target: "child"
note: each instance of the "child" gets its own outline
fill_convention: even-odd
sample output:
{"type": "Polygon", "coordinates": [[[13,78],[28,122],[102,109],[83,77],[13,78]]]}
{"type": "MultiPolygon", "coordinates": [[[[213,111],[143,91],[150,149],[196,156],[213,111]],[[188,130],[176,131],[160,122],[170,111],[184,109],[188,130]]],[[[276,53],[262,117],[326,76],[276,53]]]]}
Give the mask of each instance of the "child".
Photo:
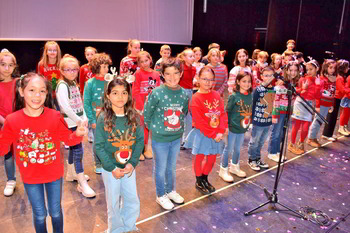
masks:
{"type": "MultiPolygon", "coordinates": [[[[209,51],[214,48],[218,49],[220,52],[220,45],[216,43],[211,43],[208,47],[208,51],[209,51]]],[[[206,56],[202,57],[202,58],[201,62],[205,64],[206,66],[209,62],[208,57],[208,53],[206,56]]]]}
{"type": "MultiPolygon", "coordinates": [[[[334,107],[332,112],[328,114],[327,118],[328,124],[325,125],[322,138],[323,137],[331,141],[335,141],[336,139],[333,135],[337,120],[340,106],[341,99],[343,98],[344,94],[345,78],[349,68],[349,63],[347,60],[341,59],[336,62],[337,77],[336,78],[336,87],[334,103],[334,107]]],[[[343,130],[339,130],[346,136],[347,136],[346,130],[342,129],[343,130]]]]}
{"type": "Polygon", "coordinates": [[[103,107],[97,121],[95,140],[96,146],[96,152],[102,163],[102,175],[105,191],[107,205],[108,221],[108,232],[129,232],[137,230],[135,223],[140,213],[140,202],[138,196],[136,184],[136,173],[135,169],[142,151],[144,142],[142,129],[139,125],[137,121],[138,116],[132,106],[131,88],[127,82],[121,77],[117,77],[108,83],[104,95],[103,107]],[[121,196],[123,199],[123,204],[121,208],[119,203],[121,196]]]}
{"type": "Polygon", "coordinates": [[[235,85],[236,90],[230,95],[226,109],[228,117],[228,123],[229,131],[227,141],[224,148],[223,152],[221,156],[221,163],[219,175],[224,181],[229,182],[233,182],[233,178],[228,172],[232,173],[240,177],[246,177],[246,173],[240,169],[239,161],[240,155],[240,151],[243,144],[245,132],[249,129],[249,126],[251,122],[252,108],[252,75],[248,72],[243,71],[239,72],[235,79],[236,84],[235,85]],[[228,157],[230,153],[232,158],[229,169],[228,166],[228,157]]]}
{"type": "Polygon", "coordinates": [[[259,49],[254,49],[253,53],[252,54],[252,62],[251,66],[253,67],[256,66],[258,58],[258,54],[262,51],[259,49]]]}
{"type": "Polygon", "coordinates": [[[215,192],[215,188],[208,182],[208,176],[212,169],[215,163],[217,154],[220,154],[220,143],[219,143],[228,132],[227,114],[224,109],[224,103],[218,92],[212,89],[215,82],[215,73],[209,66],[205,66],[199,73],[199,91],[195,93],[192,99],[191,105],[193,120],[193,128],[188,136],[186,140],[185,147],[192,148],[192,154],[195,155],[194,160],[194,167],[196,178],[195,187],[203,194],[208,194],[215,192]],[[205,162],[203,166],[203,161],[206,156],[205,162]]]}
{"type": "MultiPolygon", "coordinates": [[[[288,85],[290,82],[293,86],[299,78],[299,66],[297,62],[289,62],[285,67],[283,73],[283,77],[284,81],[278,80],[274,89],[276,93],[274,101],[274,107],[272,113],[272,117],[273,123],[269,142],[268,147],[268,158],[276,162],[279,162],[280,147],[283,130],[284,122],[287,116],[288,112],[287,113],[288,107],[288,85]]],[[[286,160],[285,154],[281,161],[286,160]]]]}
{"type": "MultiPolygon", "coordinates": [[[[293,153],[298,155],[304,153],[304,141],[308,133],[309,127],[313,117],[313,115],[311,111],[303,101],[300,97],[297,97],[294,103],[292,116],[295,120],[292,130],[291,138],[291,142],[288,146],[288,150],[293,153]],[[296,145],[296,137],[300,127],[301,128],[299,145],[296,145]]],[[[320,101],[318,100],[321,96],[321,90],[320,81],[317,75],[319,65],[317,61],[312,59],[306,65],[307,75],[299,79],[299,85],[296,90],[302,97],[312,105],[313,105],[316,99],[316,110],[319,112],[319,107],[320,101]]]]}
{"type": "Polygon", "coordinates": [[[53,95],[53,99],[56,109],[59,110],[59,106],[56,99],[55,92],[56,86],[60,77],[59,65],[61,58],[61,51],[59,45],[54,41],[47,41],[44,47],[44,51],[41,59],[38,64],[37,68],[37,72],[40,74],[44,75],[51,83],[53,92],[52,95],[53,95]]]}
{"type": "MultiPolygon", "coordinates": [[[[322,91],[321,99],[315,99],[320,102],[315,104],[320,106],[320,114],[325,118],[328,113],[333,111],[334,98],[336,87],[336,62],[331,59],[326,59],[322,65],[320,81],[320,87],[322,91]]],[[[309,130],[308,138],[306,143],[313,147],[319,147],[321,146],[317,139],[317,135],[323,122],[320,117],[316,115],[311,125],[310,132],[309,130]]]]}
{"type": "Polygon", "coordinates": [[[341,114],[340,115],[340,122],[338,132],[343,135],[345,136],[349,136],[350,132],[347,127],[348,127],[348,123],[350,114],[350,78],[345,79],[346,75],[349,70],[349,62],[345,60],[341,60],[340,59],[341,63],[345,63],[341,66],[345,67],[338,73],[342,76],[338,78],[337,79],[337,85],[336,83],[337,91],[339,88],[339,91],[343,93],[343,96],[341,100],[340,105],[343,109],[341,114]]]}
{"type": "MultiPolygon", "coordinates": [[[[178,55],[178,57],[183,63],[183,71],[182,76],[180,80],[179,85],[183,88],[186,93],[189,100],[190,102],[192,97],[193,91],[193,80],[196,74],[196,68],[191,65],[194,63],[195,56],[194,58],[194,52],[190,48],[186,49],[178,55]]],[[[183,146],[185,140],[192,128],[192,117],[190,113],[187,113],[187,114],[184,120],[184,132],[182,137],[181,150],[186,150],[183,146]]]]}
{"type": "Polygon", "coordinates": [[[193,93],[195,93],[197,92],[199,88],[197,83],[198,77],[200,71],[205,65],[205,64],[201,62],[202,54],[202,49],[199,47],[195,47],[193,50],[195,58],[195,60],[192,65],[192,66],[196,68],[196,74],[194,78],[193,79],[193,93]]]}
{"type": "Polygon", "coordinates": [[[143,154],[141,154],[140,159],[142,162],[145,158],[145,157],[150,159],[153,157],[151,148],[148,145],[149,131],[144,125],[144,119],[143,115],[144,105],[147,97],[152,91],[156,87],[160,85],[160,80],[159,73],[155,71],[151,68],[152,66],[152,58],[150,54],[146,51],[142,51],[138,54],[137,59],[138,65],[140,69],[136,71],[135,75],[136,79],[132,87],[132,97],[135,102],[135,106],[134,106],[137,111],[141,113],[140,116],[141,124],[144,128],[144,145],[145,150],[143,154]]]}
{"type": "Polygon", "coordinates": [[[47,79],[41,75],[34,73],[29,73],[22,78],[18,82],[19,87],[16,91],[16,95],[14,105],[14,113],[7,116],[3,129],[0,134],[0,155],[6,154],[10,145],[13,143],[16,153],[16,160],[32,210],[33,214],[33,222],[36,232],[47,232],[46,221],[47,211],[46,204],[48,205],[49,213],[51,217],[53,232],[63,232],[63,214],[61,206],[62,192],[62,180],[64,168],[60,155],[60,142],[63,141],[68,145],[72,146],[81,142],[88,129],[80,122],[76,131],[72,133],[67,127],[59,112],[52,109],[51,85],[47,79]],[[47,204],[45,200],[46,195],[47,204]]]}
{"type": "MultiPolygon", "coordinates": [[[[86,113],[88,120],[89,124],[92,128],[93,134],[95,137],[96,125],[96,117],[102,108],[102,104],[101,99],[104,93],[104,87],[107,82],[105,81],[104,77],[108,72],[109,65],[113,64],[112,63],[110,56],[105,53],[98,53],[92,56],[89,66],[93,75],[93,78],[89,79],[85,86],[84,93],[84,109],[86,113]]],[[[93,152],[95,163],[94,169],[96,174],[101,174],[102,171],[100,159],[96,156],[95,147],[95,143],[93,143],[93,152]]]]}
{"type": "MultiPolygon", "coordinates": [[[[15,93],[15,86],[16,80],[12,76],[15,72],[17,65],[15,56],[6,49],[3,49],[0,53],[0,129],[4,124],[6,116],[12,113],[12,107],[14,99],[15,93]]],[[[6,185],[4,191],[4,195],[8,197],[9,196],[13,195],[16,187],[16,168],[14,162],[13,149],[12,146],[10,150],[4,157],[4,161],[5,171],[7,176],[7,180],[6,185]]]]}
{"type": "Polygon", "coordinates": [[[209,63],[208,66],[213,69],[213,70],[215,74],[215,83],[213,83],[213,90],[219,92],[220,96],[223,97],[224,93],[227,89],[228,85],[227,86],[228,76],[228,71],[226,65],[220,63],[220,53],[219,49],[214,48],[209,51],[208,55],[208,59],[209,63]]]}
{"type": "Polygon", "coordinates": [[[180,59],[170,58],[161,64],[161,73],[165,81],[164,84],[154,89],[149,96],[144,108],[144,121],[149,130],[152,130],[152,148],[155,158],[155,169],[156,191],[157,196],[156,201],[163,208],[167,210],[173,209],[174,205],[171,201],[178,204],[182,204],[185,200],[176,191],[176,163],[180,150],[180,144],[183,131],[184,119],[188,110],[188,98],[186,93],[182,87],[178,84],[182,75],[182,65],[180,59]]]}
{"type": "MultiPolygon", "coordinates": [[[[56,89],[56,95],[60,109],[68,126],[72,131],[76,131],[78,122],[88,120],[84,111],[83,105],[78,87],[75,81],[78,75],[79,69],[79,64],[77,58],[67,54],[61,59],[60,66],[61,79],[58,83],[56,89]]],[[[82,193],[86,197],[95,197],[96,193],[91,189],[87,182],[89,178],[87,175],[84,175],[83,162],[83,149],[82,142],[78,144],[70,147],[69,152],[66,180],[71,181],[77,180],[78,182],[77,190],[82,193]]]]}
{"type": "Polygon", "coordinates": [[[236,85],[236,81],[235,80],[237,75],[241,72],[251,73],[251,70],[247,63],[248,63],[249,54],[248,53],[245,49],[239,49],[236,53],[235,58],[233,63],[235,66],[236,67],[232,68],[229,74],[228,85],[228,90],[230,95],[236,90],[235,83],[236,85]]]}
{"type": "Polygon", "coordinates": [[[282,56],[282,66],[286,66],[285,65],[289,63],[287,62],[294,61],[294,56],[293,58],[294,52],[287,51],[286,50],[282,56]]]}
{"type": "Polygon", "coordinates": [[[162,45],[160,51],[161,58],[156,62],[154,69],[155,71],[160,72],[161,67],[161,63],[162,61],[166,61],[171,55],[171,49],[169,45],[162,45]]]}
{"type": "Polygon", "coordinates": [[[286,49],[283,54],[284,56],[286,52],[291,52],[292,54],[295,47],[296,42],[292,39],[291,39],[287,41],[286,44],[287,49],[286,49]]]}
{"type": "Polygon", "coordinates": [[[136,39],[132,39],[130,40],[129,40],[127,48],[127,56],[122,59],[120,63],[120,75],[124,77],[124,76],[133,75],[139,67],[138,68],[137,61],[137,56],[140,51],[140,41],[136,39]]]}
{"type": "Polygon", "coordinates": [[[268,65],[266,61],[267,61],[269,55],[268,54],[266,51],[261,51],[258,53],[257,60],[258,58],[257,63],[252,69],[253,78],[253,89],[254,89],[258,86],[263,82],[262,76],[261,75],[262,69],[268,65]]]}
{"type": "Polygon", "coordinates": [[[271,56],[271,61],[270,66],[274,68],[275,73],[280,74],[282,74],[282,68],[281,70],[282,64],[282,55],[277,53],[273,53],[271,56]]]}
{"type": "Polygon", "coordinates": [[[267,138],[269,129],[272,123],[272,116],[273,104],[275,93],[273,87],[271,83],[273,79],[274,70],[270,65],[261,70],[261,77],[263,81],[255,90],[253,94],[252,121],[253,126],[252,129],[251,138],[248,145],[248,158],[249,156],[248,164],[252,170],[259,171],[263,168],[267,168],[270,166],[261,160],[261,149],[263,145],[267,138]]]}

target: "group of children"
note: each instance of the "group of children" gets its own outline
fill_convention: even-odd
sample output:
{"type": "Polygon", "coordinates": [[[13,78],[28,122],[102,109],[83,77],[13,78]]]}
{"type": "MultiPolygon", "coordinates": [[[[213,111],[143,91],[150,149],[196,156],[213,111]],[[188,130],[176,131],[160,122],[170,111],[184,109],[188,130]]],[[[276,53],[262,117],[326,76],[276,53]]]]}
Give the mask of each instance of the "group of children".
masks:
{"type": "Polygon", "coordinates": [[[324,60],[319,77],[319,64],[314,59],[304,64],[301,53],[293,52],[295,41],[287,41],[288,49],[282,54],[271,54],[271,65],[267,65],[268,53],[264,51],[255,51],[251,60],[245,48],[237,51],[234,60],[234,68],[229,72],[223,61],[225,54],[216,43],[210,44],[208,54],[202,60],[202,50],[198,47],[191,49],[187,48],[175,58],[171,56],[170,46],[163,45],[160,51],[161,59],[156,62],[153,70],[153,58],[147,51],[140,51],[140,40],[130,40],[128,44],[128,54],[120,63],[119,75],[111,68],[112,74],[108,73],[112,60],[106,53],[98,53],[94,47],[87,47],[84,52],[88,63],[80,67],[78,61],[74,56],[67,54],[62,57],[59,45],[53,41],[46,42],[36,73],[29,73],[18,78],[16,58],[11,52],[4,50],[0,52],[0,124],[4,127],[0,133],[0,155],[5,155],[5,168],[8,179],[4,192],[4,196],[11,196],[16,186],[14,157],[18,167],[33,210],[34,226],[37,232],[46,232],[46,220],[45,191],[54,232],[63,232],[63,218],[61,205],[63,165],[60,161],[60,141],[69,147],[69,152],[66,177],[67,181],[78,181],[77,190],[87,197],[93,197],[97,195],[87,182],[91,178],[84,174],[82,141],[84,135],[89,135],[89,140],[92,144],[96,173],[101,174],[105,187],[108,217],[108,232],[123,232],[136,230],[135,224],[140,212],[140,203],[136,187],[136,167],[141,160],[154,158],[156,201],[165,210],[172,210],[175,204],[182,204],[185,200],[176,190],[176,165],[180,150],[190,149],[194,157],[195,188],[203,194],[215,193],[215,187],[207,180],[217,156],[221,156],[219,176],[226,182],[234,182],[233,174],[239,177],[245,177],[246,173],[240,169],[240,153],[246,132],[251,128],[251,136],[248,146],[248,164],[251,169],[258,171],[269,166],[262,159],[261,151],[272,127],[268,145],[268,158],[278,163],[283,126],[288,112],[288,90],[292,85],[301,97],[294,94],[292,135],[288,150],[295,154],[304,154],[304,141],[314,147],[319,147],[318,135],[322,122],[318,116],[314,117],[311,111],[303,102],[302,97],[312,105],[316,106],[316,110],[329,121],[324,130],[323,138],[334,142],[333,133],[341,106],[339,134],[350,136],[347,126],[350,115],[350,78],[346,79],[350,63],[345,60],[324,60]],[[295,142],[300,128],[300,141],[295,142]]]}

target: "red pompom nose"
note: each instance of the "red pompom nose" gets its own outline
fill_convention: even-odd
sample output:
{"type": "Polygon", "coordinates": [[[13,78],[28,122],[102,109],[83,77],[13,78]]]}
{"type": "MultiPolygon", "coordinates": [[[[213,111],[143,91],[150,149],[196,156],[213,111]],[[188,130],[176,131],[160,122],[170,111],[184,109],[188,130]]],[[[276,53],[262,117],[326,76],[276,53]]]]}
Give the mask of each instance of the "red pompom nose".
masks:
{"type": "Polygon", "coordinates": [[[120,157],[124,159],[128,158],[129,154],[129,152],[127,151],[124,151],[120,152],[120,157]]]}

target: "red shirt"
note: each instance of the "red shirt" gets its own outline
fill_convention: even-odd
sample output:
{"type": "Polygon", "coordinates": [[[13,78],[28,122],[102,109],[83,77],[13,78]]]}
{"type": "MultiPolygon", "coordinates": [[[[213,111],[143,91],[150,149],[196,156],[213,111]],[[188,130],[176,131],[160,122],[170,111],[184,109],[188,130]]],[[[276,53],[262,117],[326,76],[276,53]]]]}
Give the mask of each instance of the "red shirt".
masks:
{"type": "Polygon", "coordinates": [[[86,64],[82,66],[81,65],[79,77],[80,87],[81,96],[83,96],[85,84],[85,82],[91,78],[92,78],[93,75],[89,68],[89,66],[90,65],[86,64]]]}
{"type": "Polygon", "coordinates": [[[9,82],[0,82],[0,115],[5,118],[8,114],[12,113],[12,109],[15,93],[15,89],[16,79],[13,79],[9,82]]]}
{"type": "Polygon", "coordinates": [[[62,177],[63,175],[64,162],[60,155],[60,142],[64,141],[65,145],[72,146],[82,142],[82,137],[77,137],[75,132],[71,133],[59,112],[53,109],[45,108],[43,113],[38,117],[31,117],[25,114],[23,109],[15,112],[7,116],[3,129],[0,133],[0,155],[3,156],[8,152],[9,147],[13,142],[14,146],[16,162],[20,172],[23,182],[29,184],[35,184],[52,182],[62,177]]]}
{"type": "Polygon", "coordinates": [[[135,76],[135,82],[133,83],[132,90],[132,96],[135,101],[135,107],[136,109],[141,111],[144,109],[144,105],[146,97],[154,88],[159,86],[160,84],[160,78],[159,73],[153,70],[150,72],[145,71],[141,69],[136,71],[135,76]]]}
{"type": "Polygon", "coordinates": [[[42,65],[38,65],[37,70],[38,73],[43,75],[44,76],[50,81],[52,85],[53,93],[52,92],[54,99],[55,97],[55,91],[58,81],[60,77],[60,72],[59,67],[58,67],[54,64],[48,64],[47,68],[42,65]]]}
{"type": "Polygon", "coordinates": [[[334,99],[336,87],[336,82],[331,82],[327,77],[323,76],[320,77],[321,82],[321,86],[322,94],[321,98],[316,100],[316,105],[323,105],[321,106],[329,107],[333,106],[334,99]],[[318,104],[317,101],[320,101],[320,103],[318,104]]]}
{"type": "Polygon", "coordinates": [[[345,82],[345,78],[339,75],[338,75],[336,79],[336,89],[335,98],[338,99],[342,99],[346,93],[350,92],[350,91],[349,87],[346,87],[345,82]]]}
{"type": "Polygon", "coordinates": [[[228,128],[228,119],[227,114],[224,109],[224,103],[220,96],[219,92],[213,90],[208,93],[203,93],[197,92],[193,95],[190,107],[191,107],[192,111],[192,126],[198,129],[207,137],[214,139],[218,133],[224,134],[226,129],[228,128]]]}
{"type": "Polygon", "coordinates": [[[183,74],[180,80],[179,85],[185,89],[193,89],[193,79],[196,74],[196,68],[192,66],[190,66],[190,67],[185,64],[184,65],[184,69],[183,74]]]}
{"type": "Polygon", "coordinates": [[[321,98],[321,85],[316,85],[315,82],[316,78],[311,76],[307,76],[300,78],[297,89],[295,90],[299,93],[300,93],[301,96],[307,100],[316,100],[316,107],[318,108],[320,107],[320,103],[319,99],[321,98]],[[307,81],[309,82],[307,90],[303,93],[301,93],[302,91],[302,85],[307,81]]]}
{"type": "Polygon", "coordinates": [[[132,74],[134,74],[139,67],[138,66],[137,61],[137,57],[132,57],[128,55],[121,60],[120,65],[120,69],[119,74],[122,76],[129,72],[132,74]]]}

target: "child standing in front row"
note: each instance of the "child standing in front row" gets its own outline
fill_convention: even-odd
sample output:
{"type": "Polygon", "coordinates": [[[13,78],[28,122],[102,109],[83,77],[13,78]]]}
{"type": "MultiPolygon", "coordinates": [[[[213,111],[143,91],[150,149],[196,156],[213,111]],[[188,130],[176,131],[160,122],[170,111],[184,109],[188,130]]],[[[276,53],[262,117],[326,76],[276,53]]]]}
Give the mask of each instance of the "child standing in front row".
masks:
{"type": "Polygon", "coordinates": [[[157,196],[156,201],[163,208],[167,210],[173,209],[174,205],[171,201],[178,204],[184,203],[184,198],[176,192],[176,163],[180,150],[180,145],[181,139],[184,129],[184,119],[188,110],[188,98],[186,93],[179,83],[183,71],[180,59],[170,58],[161,64],[161,72],[165,81],[164,84],[154,89],[150,95],[144,109],[144,120],[146,125],[152,132],[152,148],[155,159],[155,169],[156,191],[157,196]]]}
{"type": "Polygon", "coordinates": [[[262,167],[263,168],[269,168],[268,164],[261,160],[261,150],[268,136],[269,129],[272,124],[272,114],[275,92],[271,83],[273,79],[274,70],[270,65],[261,70],[261,75],[262,83],[255,90],[253,94],[252,121],[253,126],[250,140],[248,146],[248,155],[249,157],[248,164],[250,168],[256,171],[260,171],[262,167]]]}
{"type": "Polygon", "coordinates": [[[148,144],[149,138],[149,132],[147,128],[144,124],[144,115],[143,117],[144,105],[147,97],[152,91],[152,90],[160,85],[160,78],[159,73],[155,71],[151,68],[153,63],[151,55],[147,51],[142,51],[138,54],[137,59],[138,64],[141,68],[135,72],[135,81],[132,87],[132,96],[135,101],[134,104],[135,109],[141,114],[140,118],[141,124],[144,128],[144,153],[140,157],[141,161],[145,160],[145,157],[149,159],[153,158],[152,154],[152,150],[148,144]]]}
{"type": "Polygon", "coordinates": [[[112,233],[117,232],[129,232],[137,230],[135,223],[140,213],[140,202],[138,196],[136,184],[136,173],[135,169],[143,149],[143,131],[137,120],[138,116],[132,105],[131,89],[128,83],[122,77],[117,77],[108,83],[104,96],[103,107],[98,117],[95,136],[96,152],[102,164],[102,175],[105,191],[107,205],[108,221],[108,232],[112,233]],[[121,196],[124,200],[121,209],[119,202],[121,196]]]}
{"type": "Polygon", "coordinates": [[[239,177],[245,177],[246,173],[240,169],[239,161],[240,155],[240,151],[243,144],[245,132],[249,129],[249,126],[251,122],[252,108],[252,74],[244,71],[239,73],[235,78],[235,86],[236,90],[230,95],[226,109],[228,116],[228,122],[229,132],[227,138],[227,143],[224,148],[223,152],[221,156],[221,163],[219,175],[224,181],[228,182],[232,182],[234,181],[233,177],[228,172],[235,174],[239,177]],[[229,168],[228,169],[229,154],[233,156],[229,168]]]}
{"type": "Polygon", "coordinates": [[[215,188],[208,182],[208,176],[212,169],[215,163],[217,154],[220,154],[220,142],[224,136],[228,134],[228,130],[227,115],[224,109],[224,103],[218,92],[212,89],[215,82],[215,73],[209,66],[205,66],[199,73],[199,91],[194,94],[192,98],[191,107],[193,119],[193,128],[186,139],[185,148],[192,148],[192,153],[194,156],[194,169],[196,177],[195,187],[203,194],[208,194],[215,192],[215,188]],[[202,163],[206,157],[204,165],[202,163]]]}
{"type": "MultiPolygon", "coordinates": [[[[87,115],[88,121],[91,126],[94,136],[96,129],[96,117],[100,112],[102,107],[102,103],[101,99],[104,93],[104,87],[106,83],[104,77],[108,72],[109,65],[113,64],[112,63],[110,56],[104,53],[100,53],[93,55],[89,66],[93,75],[93,78],[89,79],[85,86],[84,93],[84,109],[87,115]]],[[[93,152],[95,163],[95,173],[100,174],[102,173],[101,163],[99,159],[96,155],[95,148],[95,143],[93,143],[93,152]]]]}
{"type": "Polygon", "coordinates": [[[161,58],[155,63],[154,70],[160,73],[161,69],[161,64],[162,62],[167,60],[171,55],[171,49],[169,45],[162,45],[160,51],[161,58]]]}
{"type": "Polygon", "coordinates": [[[3,129],[0,133],[0,155],[4,155],[8,152],[9,146],[13,143],[16,150],[16,160],[33,213],[33,222],[36,232],[47,232],[46,220],[47,212],[46,204],[48,205],[49,213],[51,217],[53,232],[63,233],[63,214],[61,206],[62,192],[62,180],[64,167],[60,155],[60,142],[63,141],[67,145],[72,146],[81,142],[84,136],[87,132],[87,128],[80,123],[76,131],[72,133],[67,127],[59,112],[52,109],[51,85],[47,79],[42,76],[35,73],[29,73],[18,81],[18,87],[14,104],[14,108],[15,112],[7,116],[3,129]],[[45,200],[45,195],[47,198],[47,204],[45,200]]]}

